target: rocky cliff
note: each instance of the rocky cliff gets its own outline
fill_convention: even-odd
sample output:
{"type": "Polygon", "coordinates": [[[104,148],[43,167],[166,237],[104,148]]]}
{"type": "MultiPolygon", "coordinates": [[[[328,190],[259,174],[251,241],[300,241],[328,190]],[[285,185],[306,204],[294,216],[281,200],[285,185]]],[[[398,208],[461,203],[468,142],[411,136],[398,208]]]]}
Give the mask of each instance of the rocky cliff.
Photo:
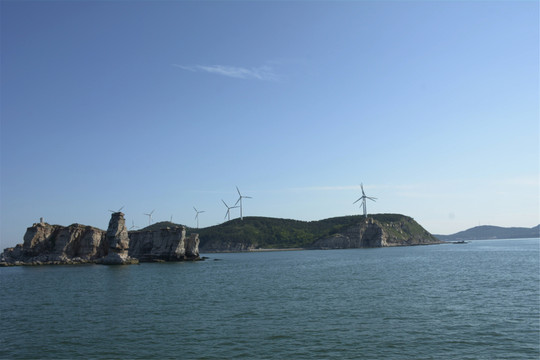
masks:
{"type": "Polygon", "coordinates": [[[23,244],[19,244],[15,247],[5,249],[0,256],[0,266],[20,265],[96,263],[111,264],[129,264],[148,261],[172,261],[199,260],[199,239],[197,234],[193,234],[186,238],[184,227],[144,232],[128,232],[125,225],[124,214],[118,212],[112,214],[107,231],[89,226],[74,224],[66,227],[58,225],[52,225],[42,222],[34,224],[26,230],[23,244]]]}
{"type": "Polygon", "coordinates": [[[107,255],[108,249],[105,240],[105,231],[89,226],[77,224],[73,224],[67,227],[39,222],[28,228],[24,236],[24,242],[13,248],[7,248],[0,256],[0,263],[13,264],[48,264],[77,263],[90,262],[107,255]]]}
{"type": "Polygon", "coordinates": [[[128,250],[130,246],[130,241],[125,223],[124,214],[120,212],[116,212],[112,214],[106,234],[106,242],[109,247],[107,256],[99,259],[99,263],[110,265],[114,265],[133,264],[138,263],[138,259],[128,256],[128,250]]]}
{"type": "Polygon", "coordinates": [[[320,249],[370,248],[377,247],[420,245],[435,244],[442,243],[423,228],[411,218],[407,217],[403,217],[394,219],[398,221],[380,221],[369,217],[356,225],[351,226],[333,235],[321,238],[314,242],[310,247],[320,249]]]}
{"type": "Polygon", "coordinates": [[[172,228],[168,227],[157,231],[134,231],[129,233],[130,243],[129,256],[137,258],[141,261],[175,261],[195,259],[199,257],[199,252],[198,248],[199,244],[198,234],[193,234],[186,240],[186,230],[184,226],[180,226],[172,228]]]}

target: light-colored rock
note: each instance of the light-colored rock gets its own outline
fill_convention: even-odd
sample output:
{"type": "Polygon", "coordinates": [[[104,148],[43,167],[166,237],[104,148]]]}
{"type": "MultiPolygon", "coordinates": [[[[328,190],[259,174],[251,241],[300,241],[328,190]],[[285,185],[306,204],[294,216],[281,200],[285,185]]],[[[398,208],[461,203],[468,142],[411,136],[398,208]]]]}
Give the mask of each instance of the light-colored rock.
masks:
{"type": "Polygon", "coordinates": [[[107,237],[107,241],[109,245],[109,249],[123,250],[127,250],[129,247],[129,241],[128,232],[125,223],[124,214],[121,212],[116,212],[111,215],[111,218],[109,224],[106,235],[107,237]]]}
{"type": "Polygon", "coordinates": [[[200,241],[199,239],[199,235],[195,233],[196,234],[191,234],[188,239],[187,237],[185,248],[185,257],[189,259],[198,259],[199,257],[199,245],[200,241]]]}
{"type": "Polygon", "coordinates": [[[128,232],[125,223],[124,214],[120,212],[116,212],[111,215],[111,220],[110,220],[106,235],[106,240],[109,246],[109,250],[107,255],[99,260],[99,263],[109,265],[121,265],[138,263],[138,260],[129,256],[128,252],[129,246],[129,241],[128,232]]]}
{"type": "Polygon", "coordinates": [[[141,262],[154,261],[171,261],[194,260],[199,259],[198,238],[196,234],[191,236],[186,241],[186,230],[184,226],[179,226],[172,228],[166,228],[156,231],[134,231],[129,233],[130,243],[129,256],[138,258],[141,262]]]}
{"type": "Polygon", "coordinates": [[[79,224],[73,224],[69,226],[51,225],[43,222],[37,223],[27,229],[23,243],[14,247],[6,248],[0,255],[0,266],[24,265],[100,263],[105,264],[129,264],[147,261],[170,261],[199,260],[199,239],[196,233],[186,239],[186,229],[182,226],[146,232],[137,231],[128,233],[123,212],[112,213],[107,231],[79,224]]]}
{"type": "Polygon", "coordinates": [[[139,260],[135,258],[129,257],[127,253],[123,251],[121,252],[115,252],[111,251],[108,255],[98,260],[97,263],[105,265],[124,265],[135,264],[139,263],[139,260]]]}

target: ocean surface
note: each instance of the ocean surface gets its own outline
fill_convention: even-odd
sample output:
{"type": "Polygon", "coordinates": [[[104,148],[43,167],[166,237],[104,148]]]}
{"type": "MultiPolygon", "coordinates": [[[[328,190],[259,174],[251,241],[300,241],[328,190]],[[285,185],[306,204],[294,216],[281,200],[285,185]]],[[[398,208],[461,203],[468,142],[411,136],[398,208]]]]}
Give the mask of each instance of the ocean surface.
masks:
{"type": "Polygon", "coordinates": [[[540,239],[522,239],[518,240],[488,240],[459,244],[370,249],[209,254],[207,261],[186,263],[159,263],[124,266],[82,265],[0,268],[0,358],[89,359],[400,359],[538,359],[540,355],[540,239]]]}

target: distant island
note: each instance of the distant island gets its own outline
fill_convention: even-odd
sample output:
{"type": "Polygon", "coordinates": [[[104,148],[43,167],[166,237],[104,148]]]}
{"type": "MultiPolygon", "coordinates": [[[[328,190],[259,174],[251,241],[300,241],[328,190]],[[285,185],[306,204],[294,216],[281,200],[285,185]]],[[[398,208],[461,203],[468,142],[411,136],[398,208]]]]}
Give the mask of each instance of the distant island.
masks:
{"type": "Polygon", "coordinates": [[[475,227],[449,235],[433,235],[437,238],[443,241],[452,241],[475,240],[502,239],[536,238],[540,238],[540,225],[531,228],[519,227],[509,227],[487,226],[479,226],[475,227]]]}

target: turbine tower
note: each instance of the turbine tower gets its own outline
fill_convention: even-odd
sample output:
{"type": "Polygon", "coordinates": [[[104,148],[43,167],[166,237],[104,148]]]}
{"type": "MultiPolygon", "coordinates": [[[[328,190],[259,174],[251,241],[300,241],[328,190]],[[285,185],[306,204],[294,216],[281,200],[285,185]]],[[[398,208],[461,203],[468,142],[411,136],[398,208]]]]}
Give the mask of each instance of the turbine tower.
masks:
{"type": "Polygon", "coordinates": [[[243,198],[247,198],[251,199],[252,197],[247,196],[243,196],[240,192],[238,187],[236,186],[237,191],[239,195],[239,197],[236,203],[235,202],[235,207],[239,202],[240,206],[240,216],[241,220],[243,220],[242,205],[242,200],[243,198]]]}
{"type": "Polygon", "coordinates": [[[195,219],[197,220],[197,230],[199,227],[199,215],[200,213],[204,213],[206,211],[199,211],[194,207],[193,207],[196,213],[195,219]]]}
{"type": "Polygon", "coordinates": [[[378,198],[370,197],[366,196],[366,195],[363,188],[363,184],[361,184],[362,196],[354,202],[352,203],[354,204],[361,200],[362,200],[362,204],[361,205],[363,208],[363,213],[366,218],[367,218],[367,214],[366,199],[368,199],[372,201],[374,201],[378,198]]]}
{"type": "Polygon", "coordinates": [[[230,209],[237,208],[239,207],[237,206],[233,206],[231,207],[226,204],[222,198],[222,201],[227,208],[227,211],[224,218],[228,218],[228,221],[230,221],[230,209]]]}
{"type": "Polygon", "coordinates": [[[152,215],[155,210],[153,210],[149,213],[148,213],[143,214],[149,217],[149,225],[151,225],[152,217],[152,215]]]}

